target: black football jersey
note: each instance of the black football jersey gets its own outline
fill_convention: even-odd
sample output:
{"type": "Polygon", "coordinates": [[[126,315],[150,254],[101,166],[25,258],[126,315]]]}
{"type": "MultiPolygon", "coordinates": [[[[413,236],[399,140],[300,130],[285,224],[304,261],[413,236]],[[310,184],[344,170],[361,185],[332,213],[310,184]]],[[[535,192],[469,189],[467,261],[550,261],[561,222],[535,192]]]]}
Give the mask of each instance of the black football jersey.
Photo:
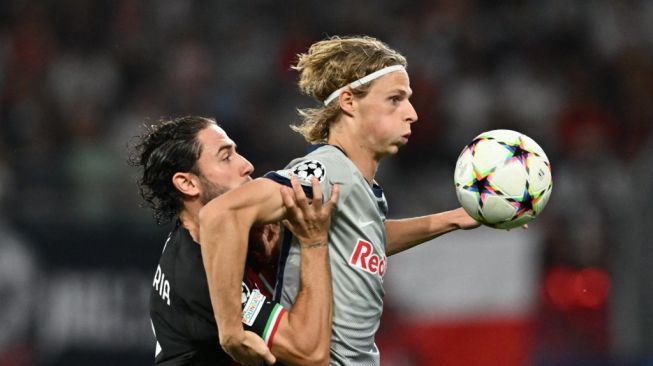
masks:
{"type": "MultiPolygon", "coordinates": [[[[230,357],[224,352],[219,344],[218,331],[212,308],[207,281],[202,259],[200,245],[193,240],[190,234],[178,221],[167,239],[155,274],[150,297],[150,316],[156,341],[155,360],[156,365],[176,366],[181,365],[235,365],[230,357]]],[[[285,311],[280,305],[270,300],[272,291],[269,278],[262,276],[262,271],[247,265],[242,284],[243,323],[245,329],[259,334],[270,346],[279,322],[285,311]]]]}

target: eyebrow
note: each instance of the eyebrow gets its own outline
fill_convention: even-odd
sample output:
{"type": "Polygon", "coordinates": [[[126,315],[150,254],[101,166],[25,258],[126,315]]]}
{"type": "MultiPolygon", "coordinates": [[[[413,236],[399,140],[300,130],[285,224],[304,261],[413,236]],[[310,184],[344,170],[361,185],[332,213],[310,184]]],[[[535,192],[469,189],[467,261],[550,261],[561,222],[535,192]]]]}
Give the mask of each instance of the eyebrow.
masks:
{"type": "Polygon", "coordinates": [[[225,150],[229,150],[233,148],[234,151],[236,148],[236,144],[232,143],[226,143],[219,147],[218,151],[217,151],[216,155],[220,154],[221,152],[225,150]]]}
{"type": "Polygon", "coordinates": [[[412,90],[407,91],[403,89],[394,89],[390,91],[389,94],[393,94],[397,93],[401,95],[402,96],[408,97],[412,96],[412,90]]]}

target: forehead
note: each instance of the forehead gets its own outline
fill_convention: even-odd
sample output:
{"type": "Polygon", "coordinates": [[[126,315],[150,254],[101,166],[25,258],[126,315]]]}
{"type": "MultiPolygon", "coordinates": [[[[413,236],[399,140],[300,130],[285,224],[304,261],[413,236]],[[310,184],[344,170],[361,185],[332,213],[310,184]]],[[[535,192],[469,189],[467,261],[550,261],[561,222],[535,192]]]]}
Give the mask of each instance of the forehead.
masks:
{"type": "Polygon", "coordinates": [[[202,145],[205,150],[211,151],[216,150],[225,145],[233,145],[235,144],[233,140],[231,140],[224,130],[220,127],[216,125],[211,125],[206,128],[202,130],[198,134],[198,140],[202,145]]]}
{"type": "Polygon", "coordinates": [[[410,94],[411,91],[409,77],[406,71],[402,70],[398,70],[385,75],[375,80],[370,89],[382,92],[387,91],[398,89],[403,90],[410,94]]]}

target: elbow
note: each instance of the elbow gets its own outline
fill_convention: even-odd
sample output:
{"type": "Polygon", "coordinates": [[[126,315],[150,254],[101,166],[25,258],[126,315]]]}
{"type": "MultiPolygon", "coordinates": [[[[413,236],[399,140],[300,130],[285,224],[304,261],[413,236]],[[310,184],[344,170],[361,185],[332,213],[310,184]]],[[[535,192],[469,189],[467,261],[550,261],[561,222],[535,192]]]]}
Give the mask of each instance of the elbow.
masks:
{"type": "Polygon", "coordinates": [[[219,206],[213,205],[209,203],[201,208],[200,208],[198,216],[199,220],[200,226],[206,225],[216,221],[218,217],[222,214],[219,206]]]}
{"type": "Polygon", "coordinates": [[[230,218],[230,209],[226,205],[220,204],[214,200],[210,202],[204,206],[199,210],[198,217],[199,221],[200,231],[205,230],[211,231],[211,228],[215,228],[221,224],[227,223],[230,218]]]}

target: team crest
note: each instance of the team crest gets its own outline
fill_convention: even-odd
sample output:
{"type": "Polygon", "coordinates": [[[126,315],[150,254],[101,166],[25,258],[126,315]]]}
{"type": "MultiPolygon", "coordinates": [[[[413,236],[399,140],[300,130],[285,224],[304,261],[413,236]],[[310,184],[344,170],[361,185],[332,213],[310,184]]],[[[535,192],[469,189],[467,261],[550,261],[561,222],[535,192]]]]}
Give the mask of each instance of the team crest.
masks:
{"type": "Polygon", "coordinates": [[[305,186],[311,186],[311,177],[316,177],[320,183],[326,178],[326,170],[323,163],[316,160],[307,160],[296,164],[289,168],[283,170],[279,170],[274,173],[289,180],[291,175],[296,176],[301,184],[305,186]]]}
{"type": "Polygon", "coordinates": [[[290,168],[289,170],[293,175],[297,176],[301,183],[310,184],[311,177],[316,177],[319,182],[323,181],[326,175],[326,172],[323,164],[316,160],[309,160],[297,164],[290,168]]]}
{"type": "Polygon", "coordinates": [[[245,282],[241,282],[241,305],[244,305],[250,296],[251,292],[249,288],[245,282]]]}

